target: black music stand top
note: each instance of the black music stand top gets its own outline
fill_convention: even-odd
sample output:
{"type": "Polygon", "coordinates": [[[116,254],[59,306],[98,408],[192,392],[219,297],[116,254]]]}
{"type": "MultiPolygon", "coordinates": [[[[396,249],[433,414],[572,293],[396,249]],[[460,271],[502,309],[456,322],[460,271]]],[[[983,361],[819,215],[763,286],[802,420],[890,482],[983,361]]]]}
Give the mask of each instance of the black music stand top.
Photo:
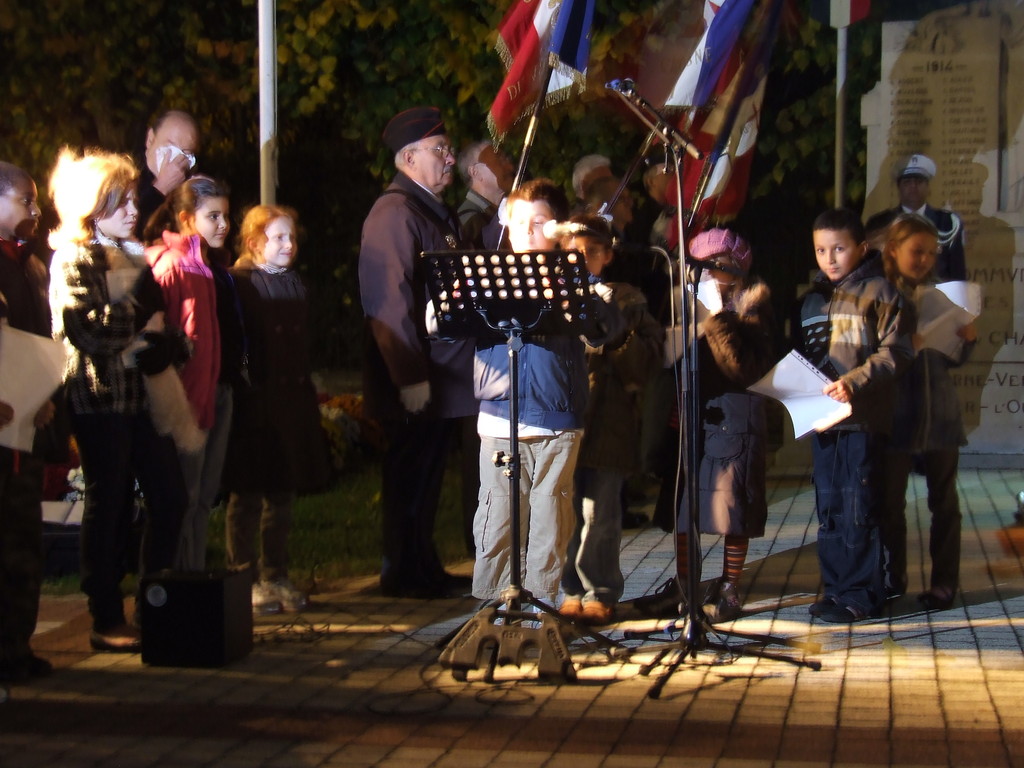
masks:
{"type": "Polygon", "coordinates": [[[597,317],[594,307],[596,297],[583,255],[576,251],[548,250],[517,253],[479,249],[477,250],[423,251],[418,265],[431,299],[440,337],[450,339],[473,337],[483,339],[506,337],[511,329],[538,334],[568,334],[590,336],[598,334],[597,317]]]}

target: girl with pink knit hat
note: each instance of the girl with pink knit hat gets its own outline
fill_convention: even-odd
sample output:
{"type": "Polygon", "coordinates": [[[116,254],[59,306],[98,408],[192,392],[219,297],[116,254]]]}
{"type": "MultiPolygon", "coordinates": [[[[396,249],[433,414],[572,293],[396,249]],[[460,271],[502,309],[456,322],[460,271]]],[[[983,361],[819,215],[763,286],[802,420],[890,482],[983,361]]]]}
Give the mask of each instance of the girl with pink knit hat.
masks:
{"type": "MultiPolygon", "coordinates": [[[[723,576],[712,583],[704,599],[703,612],[712,623],[737,619],[742,609],[739,586],[750,538],[763,536],[767,515],[765,483],[767,429],[764,399],[745,390],[773,366],[773,317],[767,285],[750,278],[751,250],[742,237],[729,230],[716,228],[698,234],[689,245],[689,257],[704,263],[703,279],[714,283],[721,298],[721,307],[703,320],[697,355],[701,420],[693,440],[700,459],[698,477],[685,480],[699,483],[699,532],[724,536],[723,576]]],[[[682,589],[688,568],[689,511],[684,500],[678,507],[677,530],[677,583],[665,585],[658,593],[675,593],[679,599],[678,609],[682,614],[687,597],[682,589]]]]}

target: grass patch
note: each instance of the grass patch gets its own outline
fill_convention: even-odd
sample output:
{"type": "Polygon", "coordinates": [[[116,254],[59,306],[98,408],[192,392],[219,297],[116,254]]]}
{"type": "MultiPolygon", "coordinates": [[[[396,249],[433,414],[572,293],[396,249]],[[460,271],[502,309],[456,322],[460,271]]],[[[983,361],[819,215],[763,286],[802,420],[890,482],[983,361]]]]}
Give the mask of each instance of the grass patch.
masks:
{"type": "MultiPolygon", "coordinates": [[[[381,553],[381,468],[378,460],[361,459],[350,463],[328,492],[298,498],[294,509],[292,529],[289,539],[290,576],[300,585],[317,584],[322,590],[342,578],[379,574],[381,553]]],[[[451,458],[443,483],[435,530],[435,539],[442,562],[449,565],[467,559],[462,523],[460,457],[456,452],[451,458]]],[[[206,565],[212,569],[223,568],[225,563],[225,508],[221,503],[211,513],[206,565]]],[[[80,587],[77,573],[44,581],[43,590],[48,596],[76,593],[80,587]]],[[[124,586],[128,593],[134,588],[135,580],[130,575],[124,586]]]]}
{"type": "MultiPolygon", "coordinates": [[[[296,501],[289,544],[289,574],[298,583],[314,582],[323,585],[348,577],[379,574],[381,551],[381,484],[379,463],[364,462],[347,470],[331,489],[323,493],[301,497],[296,501]]],[[[453,466],[445,473],[435,529],[435,540],[442,561],[448,565],[468,558],[464,541],[461,504],[461,475],[453,466]]],[[[212,568],[224,567],[225,557],[224,505],[219,505],[211,515],[207,561],[212,568]]]]}
{"type": "Polygon", "coordinates": [[[45,579],[42,586],[42,593],[51,596],[65,596],[75,594],[80,592],[80,580],[78,574],[66,574],[61,576],[45,579]]]}

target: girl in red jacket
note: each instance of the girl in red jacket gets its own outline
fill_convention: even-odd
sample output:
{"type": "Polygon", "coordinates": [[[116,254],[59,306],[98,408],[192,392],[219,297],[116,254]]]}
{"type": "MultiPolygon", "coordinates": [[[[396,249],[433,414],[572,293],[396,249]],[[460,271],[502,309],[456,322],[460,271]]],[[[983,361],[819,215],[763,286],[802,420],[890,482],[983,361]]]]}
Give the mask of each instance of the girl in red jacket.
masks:
{"type": "Polygon", "coordinates": [[[207,432],[206,444],[196,452],[178,451],[188,493],[188,505],[183,522],[176,565],[179,570],[204,571],[209,513],[219,488],[231,417],[232,403],[230,386],[218,383],[221,363],[221,338],[217,312],[217,290],[210,257],[211,250],[223,248],[229,230],[227,186],[207,177],[196,176],[173,191],[147,224],[146,240],[155,243],[146,250],[146,258],[163,293],[166,305],[166,323],[183,329],[192,344],[192,355],[180,370],[181,378],[199,427],[207,432]]]}

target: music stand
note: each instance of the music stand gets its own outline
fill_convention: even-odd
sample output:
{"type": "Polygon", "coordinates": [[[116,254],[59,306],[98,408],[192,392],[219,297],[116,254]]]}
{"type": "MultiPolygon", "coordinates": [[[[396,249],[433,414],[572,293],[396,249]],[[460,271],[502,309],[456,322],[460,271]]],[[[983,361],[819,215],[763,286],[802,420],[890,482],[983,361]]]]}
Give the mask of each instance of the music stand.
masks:
{"type": "Polygon", "coordinates": [[[598,330],[593,308],[595,298],[582,255],[574,251],[538,251],[521,253],[476,251],[423,251],[419,264],[433,307],[438,337],[447,338],[505,339],[509,357],[509,456],[499,451],[493,459],[509,481],[511,535],[510,582],[497,601],[489,602],[448,640],[439,658],[440,665],[450,668],[455,679],[464,681],[468,670],[478,668],[484,652],[490,652],[485,679],[492,682],[496,665],[520,664],[527,649],[538,649],[538,676],[543,679],[559,677],[570,682],[576,678],[563,632],[587,637],[606,650],[622,646],[561,615],[556,609],[533,596],[522,584],[520,525],[520,468],[518,430],[518,352],[523,348],[523,334],[592,335],[598,330]],[[540,627],[526,626],[523,621],[535,622],[539,617],[540,627]],[[533,606],[538,612],[524,612],[524,606],[533,606]]]}

